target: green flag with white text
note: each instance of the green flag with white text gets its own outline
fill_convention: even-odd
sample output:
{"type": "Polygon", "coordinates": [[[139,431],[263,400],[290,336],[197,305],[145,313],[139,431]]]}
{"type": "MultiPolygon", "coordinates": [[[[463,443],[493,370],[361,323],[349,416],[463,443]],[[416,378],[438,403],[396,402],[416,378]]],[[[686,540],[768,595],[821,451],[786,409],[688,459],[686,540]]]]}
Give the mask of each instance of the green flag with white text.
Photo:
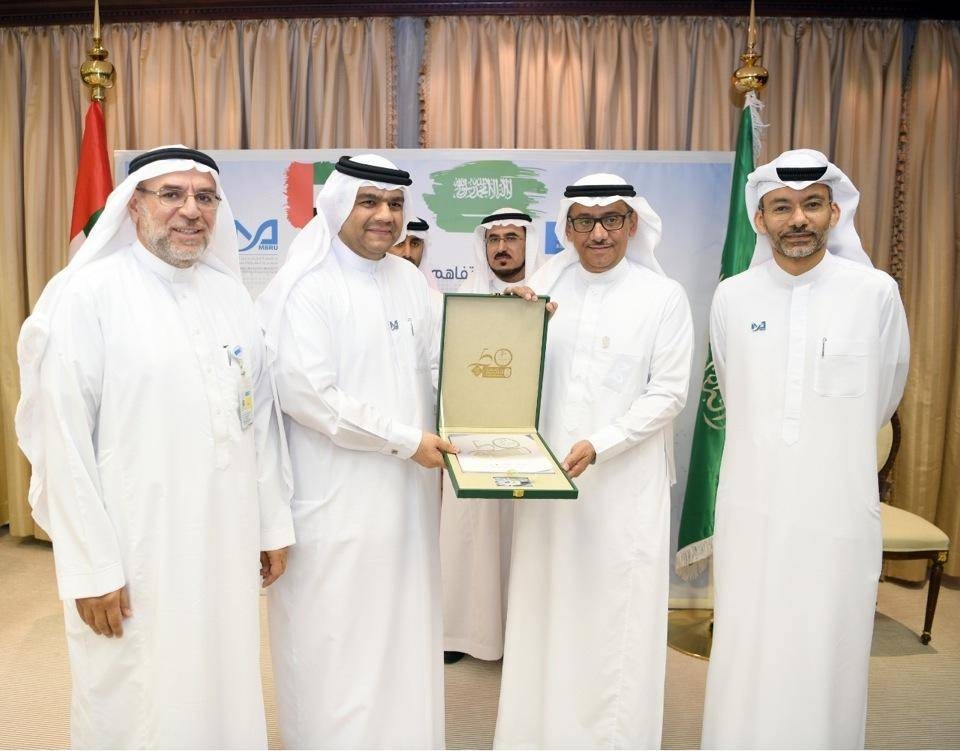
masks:
{"type": "MultiPolygon", "coordinates": [[[[675,567],[678,575],[688,581],[693,580],[705,569],[711,556],[716,494],[725,435],[725,411],[709,346],[704,371],[680,523],[675,567]]],[[[748,269],[757,237],[745,209],[745,188],[748,174],[754,169],[754,131],[760,120],[755,113],[760,104],[754,93],[748,92],[740,120],[733,170],[727,228],[722,254],[720,280],[748,269]]]]}

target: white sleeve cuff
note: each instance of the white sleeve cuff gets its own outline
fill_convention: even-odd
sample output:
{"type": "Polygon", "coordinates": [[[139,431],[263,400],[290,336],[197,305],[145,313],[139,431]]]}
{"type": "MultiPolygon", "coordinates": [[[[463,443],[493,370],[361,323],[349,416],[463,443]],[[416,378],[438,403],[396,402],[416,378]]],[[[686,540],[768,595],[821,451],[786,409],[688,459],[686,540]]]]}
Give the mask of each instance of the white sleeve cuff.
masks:
{"type": "Polygon", "coordinates": [[[587,438],[594,448],[596,452],[596,464],[620,454],[624,447],[624,435],[622,430],[615,426],[607,426],[594,433],[587,438]]]}
{"type": "Polygon", "coordinates": [[[261,530],[261,540],[260,547],[261,551],[267,551],[276,550],[287,547],[295,543],[295,535],[293,521],[290,516],[288,523],[261,530]]]}
{"type": "Polygon", "coordinates": [[[65,600],[99,596],[111,593],[123,587],[125,582],[121,563],[116,563],[98,571],[79,574],[57,574],[59,596],[61,600],[65,600]]]}
{"type": "Polygon", "coordinates": [[[420,444],[423,434],[420,429],[392,421],[387,430],[386,441],[379,453],[395,456],[401,459],[408,459],[413,456],[420,444]]]}

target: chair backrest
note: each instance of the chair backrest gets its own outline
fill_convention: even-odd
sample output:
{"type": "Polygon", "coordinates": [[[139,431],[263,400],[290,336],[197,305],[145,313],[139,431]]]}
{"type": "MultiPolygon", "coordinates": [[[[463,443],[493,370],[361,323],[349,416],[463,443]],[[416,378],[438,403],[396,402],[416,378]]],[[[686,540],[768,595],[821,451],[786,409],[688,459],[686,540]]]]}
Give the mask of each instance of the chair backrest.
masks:
{"type": "Polygon", "coordinates": [[[895,410],[889,422],[884,425],[878,435],[877,444],[878,483],[880,500],[887,501],[891,490],[890,475],[899,449],[901,428],[899,417],[895,410]]]}

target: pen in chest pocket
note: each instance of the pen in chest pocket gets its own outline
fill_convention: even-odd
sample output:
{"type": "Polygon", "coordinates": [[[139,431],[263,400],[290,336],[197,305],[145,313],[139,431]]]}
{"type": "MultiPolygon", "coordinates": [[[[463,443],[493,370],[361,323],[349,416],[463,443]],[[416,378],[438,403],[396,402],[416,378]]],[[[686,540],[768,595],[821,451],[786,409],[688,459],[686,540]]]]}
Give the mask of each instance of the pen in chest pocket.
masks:
{"type": "Polygon", "coordinates": [[[243,356],[243,349],[241,345],[232,346],[225,344],[223,347],[227,354],[228,365],[236,363],[242,376],[246,376],[247,372],[243,356]]]}

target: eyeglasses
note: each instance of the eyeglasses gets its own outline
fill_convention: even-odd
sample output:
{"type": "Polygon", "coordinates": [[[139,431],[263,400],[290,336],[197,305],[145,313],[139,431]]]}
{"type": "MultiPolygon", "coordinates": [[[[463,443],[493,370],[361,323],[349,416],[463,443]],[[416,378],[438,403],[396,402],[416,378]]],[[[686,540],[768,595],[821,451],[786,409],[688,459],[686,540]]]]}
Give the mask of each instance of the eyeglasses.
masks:
{"type": "Polygon", "coordinates": [[[625,214],[608,214],[600,217],[586,216],[579,216],[574,218],[568,217],[566,221],[570,222],[574,230],[579,233],[591,233],[598,222],[605,230],[612,231],[621,229],[624,225],[626,218],[635,212],[630,211],[625,214]]]}
{"type": "Polygon", "coordinates": [[[502,242],[512,246],[515,245],[523,239],[521,236],[513,233],[510,233],[503,236],[495,235],[486,237],[485,242],[488,247],[498,247],[502,242]]]}
{"type": "Polygon", "coordinates": [[[150,190],[137,186],[136,191],[156,196],[162,206],[169,208],[180,208],[184,206],[188,198],[192,196],[199,209],[209,211],[217,208],[222,198],[213,191],[200,191],[193,193],[177,188],[162,188],[158,190],[150,190]]]}

